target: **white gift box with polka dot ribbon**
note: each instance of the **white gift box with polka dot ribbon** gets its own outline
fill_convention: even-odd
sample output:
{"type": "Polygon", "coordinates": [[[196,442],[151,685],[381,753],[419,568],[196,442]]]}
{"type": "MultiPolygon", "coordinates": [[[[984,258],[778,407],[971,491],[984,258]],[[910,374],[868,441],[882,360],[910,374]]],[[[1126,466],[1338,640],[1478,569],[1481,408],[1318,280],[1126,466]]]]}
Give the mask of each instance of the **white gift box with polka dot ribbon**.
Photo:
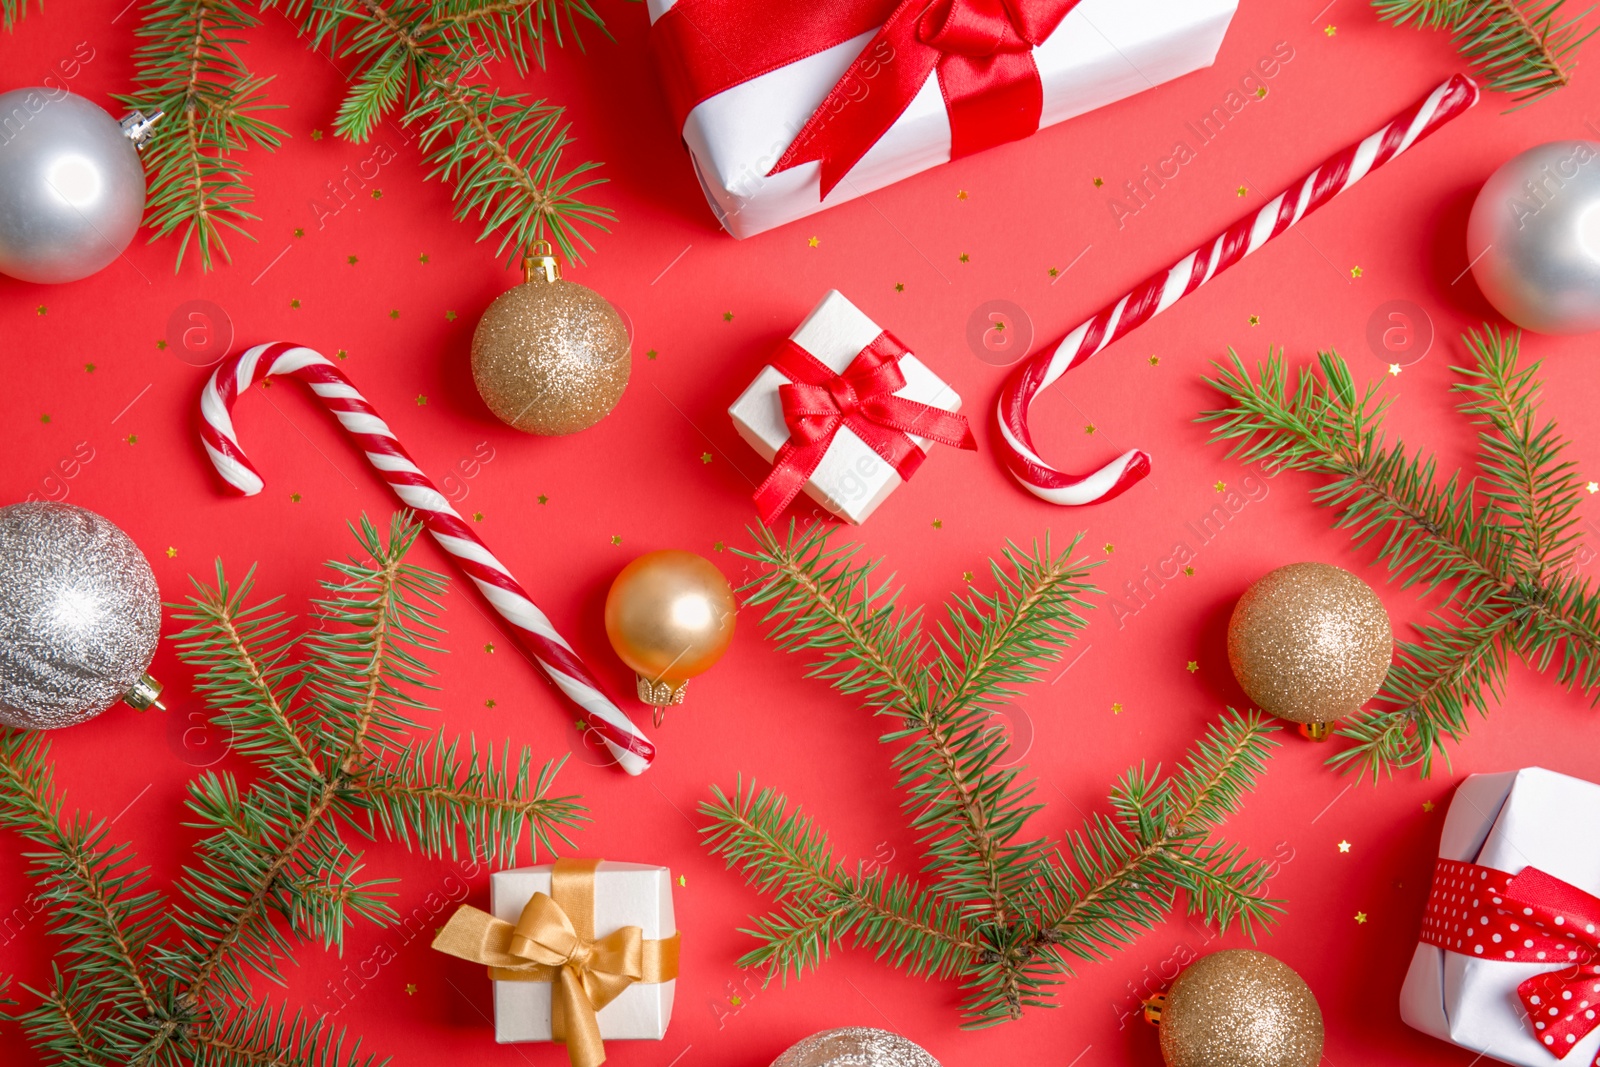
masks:
{"type": "MultiPolygon", "coordinates": [[[[1600,785],[1540,768],[1526,768],[1518,771],[1470,776],[1458,787],[1446,817],[1438,857],[1481,865],[1514,875],[1531,866],[1600,897],[1600,785]]],[[[1526,978],[1566,965],[1475,958],[1419,942],[1402,990],[1399,1007],[1406,1023],[1433,1036],[1503,1062],[1530,1067],[1589,1067],[1600,1052],[1600,1028],[1586,1035],[1560,1060],[1534,1036],[1516,990],[1526,978]]]]}

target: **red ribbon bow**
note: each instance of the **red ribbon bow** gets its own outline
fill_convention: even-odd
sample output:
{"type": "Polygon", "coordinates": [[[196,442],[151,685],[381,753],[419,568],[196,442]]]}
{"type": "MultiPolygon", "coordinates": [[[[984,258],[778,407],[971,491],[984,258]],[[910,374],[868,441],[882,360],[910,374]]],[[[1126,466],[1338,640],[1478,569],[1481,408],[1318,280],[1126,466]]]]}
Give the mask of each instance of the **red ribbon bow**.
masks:
{"type": "Polygon", "coordinates": [[[812,160],[821,160],[821,195],[825,197],[902,114],[936,68],[951,124],[952,159],[1029,135],[1038,130],[1043,100],[1042,85],[1031,51],[1046,39],[1080,0],[903,0],[829,93],[773,168],[773,174],[812,160]]]}
{"type": "Polygon", "coordinates": [[[841,427],[847,427],[905,479],[909,479],[927,455],[911,438],[911,434],[954,447],[976,451],[977,442],[964,416],[894,395],[907,384],[898,362],[909,351],[886,330],[858,353],[842,374],[837,373],[792,340],[784,340],[770,364],[791,381],[778,389],[789,437],[774,458],[773,470],[753,495],[763,522],[770,524],[802,489],[821,462],[841,427]]]}
{"type": "Polygon", "coordinates": [[[1518,993],[1538,1040],[1559,1060],[1600,1024],[1600,899],[1532,866],[1513,877],[1491,867],[1440,859],[1437,866],[1420,939],[1449,951],[1473,957],[1519,962],[1539,962],[1565,965],[1536,975],[1519,984],[1518,993]]]}

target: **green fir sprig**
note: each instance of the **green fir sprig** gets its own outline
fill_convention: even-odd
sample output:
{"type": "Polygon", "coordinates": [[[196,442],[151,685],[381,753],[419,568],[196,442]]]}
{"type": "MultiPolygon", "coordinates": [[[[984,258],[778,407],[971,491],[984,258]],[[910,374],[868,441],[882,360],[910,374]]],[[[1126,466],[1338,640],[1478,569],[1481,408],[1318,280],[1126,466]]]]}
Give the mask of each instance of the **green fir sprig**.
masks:
{"type": "Polygon", "coordinates": [[[1434,456],[1388,440],[1382,429],[1388,403],[1376,382],[1359,389],[1347,364],[1334,352],[1320,353],[1318,369],[1290,373],[1280,350],[1251,372],[1235,353],[1209,382],[1231,405],[1201,416],[1213,424],[1213,440],[1231,442],[1230,455],[1326,478],[1312,496],[1338,513],[1334,526],[1349,530],[1358,545],[1377,544],[1379,558],[1401,586],[1446,593],[1436,623],[1418,626],[1419,641],[1402,641],[1375,708],[1347,721],[1338,732],[1353,743],[1330,761],[1372,776],[1415,765],[1424,776],[1469,729],[1469,708],[1483,714],[1502,698],[1508,664],[1516,657],[1569,689],[1600,694],[1600,593],[1575,571],[1582,484],[1554,423],[1539,416],[1539,362],[1519,363],[1519,337],[1488,326],[1464,338],[1473,366],[1456,368],[1459,408],[1477,428],[1479,475],[1441,474],[1434,456]]]}
{"type": "Polygon", "coordinates": [[[1176,775],[1137,766],[1110,790],[1110,812],[1057,843],[1024,832],[1042,808],[990,716],[1022,686],[1036,680],[1084,624],[1090,564],[1044,544],[1009,546],[990,568],[993,594],[971,589],[955,598],[935,635],[923,629],[919,610],[899,607],[897,590],[877,576],[878,562],[854,563],[854,546],[833,546],[826,530],[790,528],[786,539],[760,527],[755,552],[742,553],[762,569],[743,591],[746,605],[763,607],[778,646],[813,658],[809,671],[891,721],[881,741],[892,746],[909,823],[925,853],[922,880],[838,859],[824,832],[779,793],[741,782],[730,794],[717,787],[703,807],[706,845],[777,905],[747,930],[759,943],[741,962],[784,977],[814,968],[846,937],[910,973],[962,980],[967,1025],[983,1026],[1018,1018],[1026,1007],[1049,1006],[1073,959],[1097,959],[1165,918],[1183,896],[1188,910],[1223,928],[1237,921],[1248,933],[1280,908],[1263,894],[1268,867],[1211,836],[1262,772],[1274,729],[1260,715],[1228,713],[1213,725],[1176,775]]]}
{"type": "Polygon", "coordinates": [[[1565,0],[1372,0],[1380,17],[1397,25],[1411,24],[1423,28],[1448,28],[1452,33],[1459,52],[1486,75],[1489,89],[1511,95],[1515,108],[1532,102],[1570,83],[1578,48],[1594,31],[1583,32],[1580,22],[1590,9],[1572,15],[1565,0]]]}
{"type": "Polygon", "coordinates": [[[466,856],[511,863],[521,851],[552,851],[584,817],[576,798],[551,793],[556,763],[534,772],[528,754],[462,753],[454,742],[418,736],[419,691],[426,689],[442,577],[404,561],[421,527],[407,516],[396,516],[386,539],[365,519],[356,530],[360,554],[334,563],[307,634],[295,639],[275,601],[251,604],[253,574],[231,584],[219,564],[215,586],[200,585],[176,616],[191,625],[178,638],[179,655],[198,670],[196,691],[207,700],[214,722],[256,769],[252,780],[209,770],[189,783],[189,824],[201,832],[196,854],[170,893],[155,888],[129,845],[111,838],[109,823],[67,809],[54,782],[44,734],[16,729],[0,733],[0,824],[23,837],[48,924],[60,945],[50,985],[29,990],[31,1006],[6,1010],[48,1062],[81,1067],[366,1067],[383,1061],[321,1015],[260,1003],[251,993],[253,975],[280,982],[297,941],[339,949],[354,922],[393,925],[393,879],[366,874],[360,842],[380,833],[429,856],[466,856]]]}

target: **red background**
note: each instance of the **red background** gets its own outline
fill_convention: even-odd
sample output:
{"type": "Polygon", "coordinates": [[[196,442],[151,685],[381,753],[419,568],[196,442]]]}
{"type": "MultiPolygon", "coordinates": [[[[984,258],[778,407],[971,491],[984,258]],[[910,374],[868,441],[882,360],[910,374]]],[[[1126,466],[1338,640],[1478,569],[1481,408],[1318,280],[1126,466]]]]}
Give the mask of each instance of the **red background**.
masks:
{"type": "MultiPolygon", "coordinates": [[[[447,188],[425,180],[415,144],[391,124],[378,133],[396,152],[364,194],[333,215],[312,206],[329,182],[374,150],[328,137],[342,84],[339,65],[305,50],[273,14],[243,52],[270,85],[292,139],[276,153],[249,153],[260,218],[221,271],[172,270],[174,243],[140,244],[94,279],[53,288],[0,280],[3,501],[55,494],[114,518],[145,550],[170,601],[221,557],[235,576],[258,560],[261,590],[302,609],[326,558],[348,551],[347,519],[390,513],[391,500],[323,411],[295,386],[253,391],[238,407],[240,436],[268,483],[257,499],[224,497],[195,438],[197,397],[207,372],[158,347],[175,307],[197,298],[220,306],[245,344],[282,337],[349,354],[345,367],[433,476],[492,448],[457,507],[483,513],[482,535],[620,694],[630,681],[605,645],[599,614],[609,580],[636,553],[671,545],[707,553],[735,580],[742,563],[713,545],[745,546],[760,465],[723,414],[781,335],[836,286],[950,380],[982,423],[1003,373],[966,344],[968,315],[989,299],[1015,301],[1047,340],[1408,105],[1460,66],[1445,35],[1382,26],[1359,0],[1245,0],[1214,67],[1010,146],[934,170],[852,204],[741,243],[716,231],[651,80],[642,7],[603,2],[615,39],[556,54],[525,88],[569,104],[579,158],[603,159],[617,224],[572,276],[625,309],[636,335],[632,384],[609,419],[571,439],[526,438],[496,423],[475,395],[466,365],[476,315],[515,278],[452,212],[447,188]],[[1269,88],[1119,229],[1112,192],[1156,161],[1281,41],[1294,51],[1269,88]],[[44,482],[81,441],[95,457],[66,482],[44,482]]],[[[942,450],[853,537],[900,576],[908,603],[935,605],[1009,539],[1083,536],[1103,587],[1118,591],[1185,541],[1198,549],[1194,576],[1170,581],[1131,616],[1096,610],[1072,668],[1023,693],[1012,721],[1047,808],[1035,829],[1051,836],[1076,826],[1131,763],[1172,761],[1223,707],[1244,701],[1227,667],[1222,636],[1231,604],[1249,582],[1277,564],[1324,559],[1382,578],[1308,500],[1306,478],[1278,476],[1203,548],[1185,529],[1246,478],[1193,420],[1213,399],[1200,376],[1231,345],[1252,361],[1283,344],[1297,365],[1333,346],[1367,379],[1386,373],[1365,339],[1369,317],[1392,298],[1421,304],[1438,331],[1428,356],[1390,381],[1392,431],[1452,469],[1471,461],[1472,439],[1447,394],[1462,329],[1493,316],[1464,271],[1464,227],[1476,188],[1509,155],[1547,139],[1584,136],[1600,87],[1582,74],[1574,87],[1514,115],[1495,97],[1042,397],[1034,420],[1044,453],[1081,468],[1137,442],[1157,457],[1154,476],[1107,507],[1058,511],[1017,490],[989,455],[942,450]]],[[[1189,953],[1240,942],[1177,919],[1061,987],[1061,1007],[985,1033],[958,1029],[956,985],[913,980],[846,949],[801,981],[763,988],[734,964],[751,942],[736,929],[763,902],[698,845],[696,805],[741,777],[783,789],[830,830],[841,854],[917,869],[877,723],[770,646],[748,610],[731,652],[657,732],[658,765],[640,780],[571,760],[558,784],[583,794],[595,821],[577,837],[582,854],[669,864],[686,948],[675,1013],[664,1043],[612,1043],[616,1065],[764,1064],[808,1032],[852,1023],[898,1028],[952,1067],[993,1063],[1158,1064],[1155,1036],[1130,1012],[1189,953]]],[[[1326,1012],[1328,1064],[1466,1064],[1473,1056],[1406,1029],[1395,1008],[1453,775],[1356,786],[1321,765],[1330,750],[1291,736],[1227,833],[1280,864],[1271,886],[1288,913],[1264,944],[1307,978],[1326,1012]]],[[[306,948],[280,996],[304,1005],[384,942],[400,954],[333,1017],[397,1063],[563,1063],[555,1046],[494,1046],[482,973],[366,925],[353,931],[343,961],[306,948]]],[[[165,878],[188,854],[181,789],[209,739],[188,730],[190,676],[165,642],[154,663],[175,705],[167,715],[118,709],[52,739],[69,802],[110,819],[165,878]]],[[[571,717],[469,593],[451,586],[437,702],[447,729],[553,756],[580,748],[571,717]]],[[[1454,752],[1454,775],[1535,764],[1594,778],[1596,725],[1583,700],[1518,667],[1502,707],[1454,752]]],[[[37,83],[86,40],[95,53],[70,86],[100,103],[129,85],[135,10],[89,1],[51,4],[0,42],[4,87],[37,83]]],[[[1547,361],[1546,409],[1574,437],[1584,477],[1600,466],[1587,340],[1529,339],[1528,350],[1547,361]]],[[[53,942],[25,907],[0,929],[0,968],[42,983],[53,942]]],[[[378,843],[368,869],[400,875],[398,907],[408,913],[448,884],[449,869],[378,843]]],[[[0,903],[15,908],[29,895],[15,838],[0,856],[0,903]]],[[[1402,633],[1431,607],[1404,590],[1380,588],[1402,633]]],[[[13,1028],[4,1029],[0,1058],[37,1063],[13,1028]]],[[[484,903],[488,874],[477,871],[469,899],[484,903]]],[[[445,558],[425,544],[419,557],[447,571],[445,558]]]]}

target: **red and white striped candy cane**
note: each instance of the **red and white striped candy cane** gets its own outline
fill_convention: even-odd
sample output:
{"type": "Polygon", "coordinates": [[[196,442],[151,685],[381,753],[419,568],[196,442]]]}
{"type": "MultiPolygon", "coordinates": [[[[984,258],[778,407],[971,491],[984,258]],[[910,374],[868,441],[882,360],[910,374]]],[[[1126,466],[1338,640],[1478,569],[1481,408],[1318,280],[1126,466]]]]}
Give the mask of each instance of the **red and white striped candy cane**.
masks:
{"type": "Polygon", "coordinates": [[[201,439],[217,471],[232,489],[245,496],[257,495],[265,484],[240,447],[230,414],[234,402],[251,384],[271,376],[289,376],[303,380],[337,418],[404,505],[416,511],[439,546],[451,557],[510,626],[519,642],[561,692],[581,708],[624,770],[636,776],[648,768],[655,755],[654,745],[603,692],[587,668],[503,564],[489,550],[415,464],[382,418],[338,368],[316,350],[283,342],[258,345],[221,363],[201,393],[201,439]]]}
{"type": "Polygon", "coordinates": [[[1376,169],[1473,106],[1479,93],[1472,80],[1458,74],[1372,135],[1332,156],[1297,184],[1167,270],[1154,275],[1070,333],[1052,349],[1022,362],[1007,379],[997,403],[997,417],[1004,442],[1003,454],[1008,469],[1024,487],[1043,500],[1062,505],[1091,504],[1117,497],[1150,472],[1150,458],[1143,450],[1132,449],[1092,474],[1081,476],[1060,472],[1040,458],[1034,448],[1028,422],[1029,409],[1040,392],[1073,368],[1230,267],[1376,169]]]}

